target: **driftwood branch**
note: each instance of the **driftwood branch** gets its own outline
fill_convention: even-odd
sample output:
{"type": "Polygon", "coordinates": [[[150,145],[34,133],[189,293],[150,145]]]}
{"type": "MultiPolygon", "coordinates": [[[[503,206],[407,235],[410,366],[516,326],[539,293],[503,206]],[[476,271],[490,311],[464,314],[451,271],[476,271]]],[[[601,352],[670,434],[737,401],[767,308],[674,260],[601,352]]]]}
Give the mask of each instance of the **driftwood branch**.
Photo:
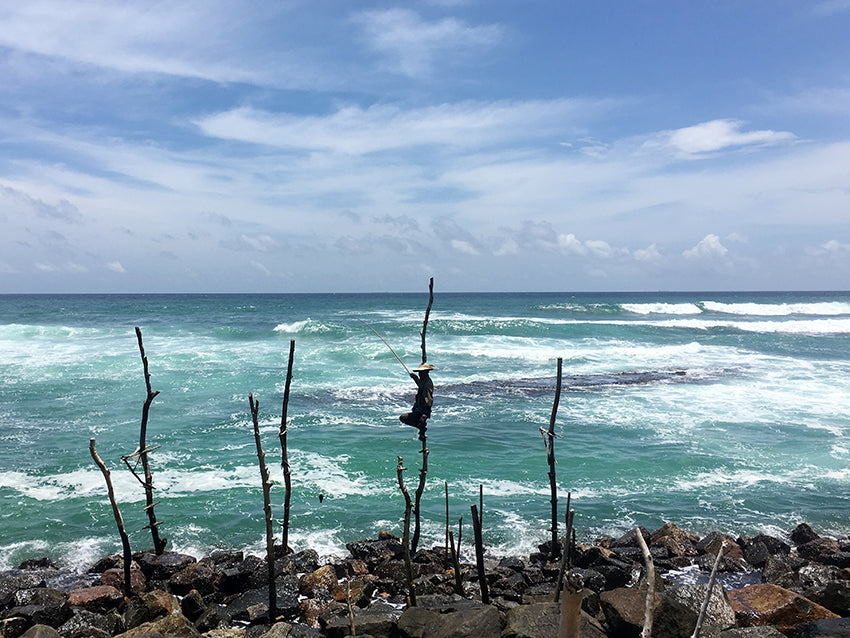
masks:
{"type": "Polygon", "coordinates": [[[461,570],[459,562],[459,546],[455,548],[454,535],[450,529],[448,533],[451,555],[451,561],[455,579],[455,590],[458,595],[463,596],[465,595],[463,586],[461,570]]]}
{"type": "MultiPolygon", "coordinates": [[[[423,419],[419,425],[419,439],[421,443],[422,464],[419,474],[419,483],[415,493],[414,514],[415,519],[413,536],[411,544],[411,552],[415,554],[418,548],[421,528],[421,498],[423,494],[426,482],[428,466],[427,464],[429,451],[426,444],[427,438],[427,420],[423,419]]],[[[433,301],[433,276],[429,282],[429,300],[424,319],[421,334],[422,364],[424,364],[427,359],[425,338],[426,334],[428,321],[433,301]]]]}
{"type": "Polygon", "coordinates": [[[708,584],[708,588],[691,638],[699,638],[700,631],[706,614],[716,579],[716,575],[726,544],[725,540],[719,549],[713,565],[708,584]]]}
{"type": "Polygon", "coordinates": [[[565,538],[565,548],[562,553],[558,576],[556,583],[556,588],[554,602],[559,602],[561,590],[563,586],[565,575],[568,570],[572,570],[573,565],[572,560],[573,556],[572,551],[574,543],[571,540],[573,533],[573,523],[575,510],[570,509],[570,501],[571,493],[568,493],[567,504],[567,511],[565,515],[565,527],[566,531],[565,538]]]}
{"type": "Polygon", "coordinates": [[[555,395],[549,423],[548,438],[544,436],[547,452],[547,460],[549,467],[549,477],[551,497],[551,541],[550,554],[553,558],[559,555],[558,527],[558,503],[554,448],[555,426],[562,384],[562,357],[557,357],[557,371],[555,395]]]}
{"type": "MultiPolygon", "coordinates": [[[[160,537],[158,529],[161,522],[157,522],[154,508],[152,476],[147,453],[153,448],[149,448],[146,443],[146,432],[148,423],[150,407],[154,399],[160,392],[152,390],[148,361],[145,352],[141,329],[137,326],[135,330],[143,366],[143,370],[147,394],[143,404],[141,421],[139,445],[136,451],[131,456],[137,456],[142,465],[144,476],[143,485],[145,489],[146,501],[145,509],[149,522],[148,527],[151,531],[155,554],[160,555],[164,552],[168,539],[160,537]]],[[[140,480],[134,471],[131,467],[131,472],[140,480]]],[[[124,462],[130,467],[126,457],[124,462]]]]}
{"type": "Polygon", "coordinates": [[[282,453],[281,463],[283,471],[285,489],[283,522],[282,527],[282,546],[284,554],[289,553],[288,543],[291,501],[291,471],[288,457],[287,438],[288,429],[287,420],[287,415],[292,377],[295,344],[295,340],[291,340],[282,409],[281,423],[279,430],[279,437],[282,453]]]}
{"type": "Polygon", "coordinates": [[[132,559],[132,555],[128,536],[124,526],[123,519],[117,504],[111,479],[110,472],[97,453],[96,448],[96,442],[95,438],[91,438],[89,447],[91,456],[100,469],[104,477],[107,487],[108,496],[112,507],[113,513],[118,529],[122,544],[123,550],[124,582],[124,596],[128,598],[132,595],[132,591],[130,571],[132,559]]]}
{"type": "Polygon", "coordinates": [[[646,596],[644,622],[641,634],[641,638],[650,638],[652,634],[652,628],[655,605],[655,596],[656,590],[654,562],[640,528],[636,528],[637,539],[643,556],[646,570],[646,583],[647,589],[646,596]]]}
{"type": "Polygon", "coordinates": [[[416,600],[415,589],[413,581],[413,575],[409,540],[410,532],[410,519],[412,504],[409,492],[403,480],[403,458],[397,455],[397,479],[399,486],[405,500],[405,507],[403,541],[404,555],[406,574],[408,582],[409,598],[411,606],[416,606],[416,600]]]}
{"type": "Polygon", "coordinates": [[[249,403],[253,424],[255,441],[261,476],[263,495],[266,532],[269,600],[269,619],[273,623],[277,616],[277,599],[275,583],[275,562],[273,520],[270,498],[270,489],[273,484],[270,478],[269,471],[265,462],[265,454],[262,448],[259,426],[259,402],[255,401],[252,392],[249,396],[249,403]]]}
{"type": "Polygon", "coordinates": [[[481,593],[481,599],[484,604],[489,604],[489,594],[484,565],[484,556],[483,539],[481,521],[476,505],[472,505],[471,510],[475,542],[476,560],[478,577],[481,593]]]}

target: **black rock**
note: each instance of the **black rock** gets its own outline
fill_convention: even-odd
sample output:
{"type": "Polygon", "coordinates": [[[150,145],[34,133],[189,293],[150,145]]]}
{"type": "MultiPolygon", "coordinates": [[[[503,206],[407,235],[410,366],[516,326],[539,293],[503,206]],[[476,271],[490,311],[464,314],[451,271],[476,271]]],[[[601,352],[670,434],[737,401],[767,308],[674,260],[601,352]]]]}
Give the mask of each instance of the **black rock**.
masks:
{"type": "Polygon", "coordinates": [[[790,537],[792,541],[797,546],[810,542],[819,538],[819,535],[813,531],[809,525],[805,523],[801,523],[791,532],[790,537]]]}

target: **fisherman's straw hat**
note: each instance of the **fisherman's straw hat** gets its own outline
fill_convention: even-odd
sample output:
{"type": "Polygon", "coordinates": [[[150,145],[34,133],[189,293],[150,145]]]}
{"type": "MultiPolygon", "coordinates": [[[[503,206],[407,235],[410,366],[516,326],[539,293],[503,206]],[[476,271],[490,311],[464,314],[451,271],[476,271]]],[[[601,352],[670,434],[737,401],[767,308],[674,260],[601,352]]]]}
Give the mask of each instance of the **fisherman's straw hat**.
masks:
{"type": "Polygon", "coordinates": [[[435,366],[431,364],[427,363],[422,363],[419,367],[415,368],[414,369],[415,372],[428,371],[435,369],[435,366]]]}

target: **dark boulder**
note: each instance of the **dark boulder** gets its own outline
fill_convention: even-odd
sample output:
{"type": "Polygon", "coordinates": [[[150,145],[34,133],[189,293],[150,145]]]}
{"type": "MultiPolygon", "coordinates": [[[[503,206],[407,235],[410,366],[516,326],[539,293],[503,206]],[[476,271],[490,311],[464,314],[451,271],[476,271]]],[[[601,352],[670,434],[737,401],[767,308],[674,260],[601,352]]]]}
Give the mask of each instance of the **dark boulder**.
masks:
{"type": "Polygon", "coordinates": [[[801,523],[791,532],[790,537],[795,546],[799,546],[820,538],[809,525],[805,523],[801,523]]]}
{"type": "Polygon", "coordinates": [[[850,638],[850,618],[840,618],[836,619],[828,619],[807,623],[798,627],[796,635],[796,638],[850,638]]]}
{"type": "Polygon", "coordinates": [[[186,568],[190,564],[195,563],[196,559],[190,555],[173,552],[168,552],[158,555],[149,551],[144,552],[139,552],[133,555],[133,559],[138,563],[147,580],[167,581],[170,577],[186,568]]]}

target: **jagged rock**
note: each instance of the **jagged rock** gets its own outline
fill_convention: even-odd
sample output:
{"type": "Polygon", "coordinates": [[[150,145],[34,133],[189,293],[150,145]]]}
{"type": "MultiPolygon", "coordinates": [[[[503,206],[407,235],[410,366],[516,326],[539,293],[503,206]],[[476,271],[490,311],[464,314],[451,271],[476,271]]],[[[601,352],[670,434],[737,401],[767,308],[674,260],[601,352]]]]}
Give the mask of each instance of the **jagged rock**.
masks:
{"type": "Polygon", "coordinates": [[[96,634],[91,630],[96,630],[101,631],[110,636],[123,630],[123,624],[117,613],[109,615],[99,614],[82,609],[77,609],[75,613],[62,625],[57,629],[62,636],[68,637],[93,636],[96,634]]]}
{"type": "Polygon", "coordinates": [[[218,567],[225,569],[238,566],[244,559],[243,552],[237,551],[215,550],[209,555],[209,559],[218,567]]]}
{"type": "Polygon", "coordinates": [[[808,565],[808,561],[796,555],[792,554],[790,555],[769,556],[762,569],[762,578],[765,583],[775,584],[790,589],[789,584],[793,583],[796,577],[797,572],[804,566],[808,565]]]}
{"type": "MultiPolygon", "coordinates": [[[[653,636],[659,638],[677,638],[691,634],[695,626],[708,591],[708,584],[701,585],[686,585],[665,590],[661,595],[662,604],[656,613],[653,628],[653,636]]],[[[735,623],[735,614],[720,584],[715,584],[712,590],[703,623],[705,630],[712,628],[719,631],[733,627],[735,623]]]]}
{"type": "Polygon", "coordinates": [[[718,634],[718,638],[785,638],[785,635],[780,632],[775,628],[771,626],[762,626],[758,627],[736,628],[723,631],[718,634]]]}
{"type": "Polygon", "coordinates": [[[842,551],[837,541],[827,538],[822,537],[799,546],[797,549],[799,555],[809,560],[823,564],[832,565],[843,568],[850,567],[850,552],[842,551]]]}
{"type": "Polygon", "coordinates": [[[331,565],[324,565],[306,576],[301,583],[301,593],[308,597],[312,598],[316,588],[320,587],[329,591],[336,587],[338,583],[335,571],[331,565]]]}
{"type": "Polygon", "coordinates": [[[61,636],[57,630],[53,627],[41,624],[36,624],[28,629],[27,631],[22,634],[22,638],[61,638],[61,636]]]}
{"type": "Polygon", "coordinates": [[[204,638],[248,638],[248,633],[245,628],[238,627],[240,628],[220,628],[211,630],[203,634],[204,638]]]}
{"type": "Polygon", "coordinates": [[[189,591],[196,590],[203,596],[211,594],[214,590],[219,575],[215,570],[212,561],[204,560],[189,564],[180,571],[172,575],[168,580],[169,589],[175,594],[179,596],[185,596],[189,591]]]}
{"type": "Polygon", "coordinates": [[[788,633],[800,624],[838,616],[825,608],[789,590],[770,584],[761,584],[734,590],[728,593],[728,597],[734,611],[737,623],[742,626],[772,625],[784,633],[788,633]]]}
{"type": "Polygon", "coordinates": [[[290,559],[294,567],[294,573],[310,573],[319,568],[319,555],[315,550],[307,549],[288,556],[290,559]]]}
{"type": "MultiPolygon", "coordinates": [[[[472,604],[441,609],[437,608],[409,607],[397,620],[399,634],[405,638],[500,638],[501,632],[499,613],[493,605],[472,604]]],[[[361,635],[358,627],[357,635],[361,635]]]]}
{"type": "Polygon", "coordinates": [[[796,636],[798,638],[850,638],[850,618],[840,618],[836,619],[828,619],[807,623],[799,626],[796,636]]]}
{"type": "Polygon", "coordinates": [[[651,535],[649,531],[642,527],[631,529],[611,544],[611,548],[619,548],[628,547],[639,548],[637,537],[638,528],[648,546],[651,541],[651,535]]]}
{"type": "Polygon", "coordinates": [[[815,596],[810,598],[819,604],[840,616],[845,617],[850,616],[850,581],[844,580],[835,580],[826,584],[823,590],[815,596]]]}
{"type": "Polygon", "coordinates": [[[371,567],[390,559],[402,558],[403,552],[403,547],[400,541],[394,537],[375,540],[367,540],[357,541],[346,544],[346,547],[353,558],[361,560],[371,567]]]}
{"type": "Polygon", "coordinates": [[[110,609],[117,607],[123,600],[123,595],[119,590],[114,587],[106,585],[92,587],[74,590],[69,593],[67,603],[73,607],[81,607],[94,612],[104,613],[110,609]]]}
{"type": "Polygon", "coordinates": [[[196,559],[192,556],[175,552],[164,552],[161,556],[149,551],[144,552],[139,552],[133,555],[133,559],[138,563],[147,580],[166,581],[173,575],[184,569],[190,564],[195,563],[196,559]]]}
{"type": "Polygon", "coordinates": [[[229,627],[232,619],[225,606],[217,604],[214,604],[209,606],[195,622],[197,629],[201,632],[205,633],[212,630],[229,627]]]}
{"type": "MultiPolygon", "coordinates": [[[[274,623],[271,628],[260,636],[260,638],[289,638],[292,627],[290,624],[283,622],[274,623]]],[[[208,635],[206,638],[210,638],[208,635]]]]}
{"type": "Polygon", "coordinates": [[[176,612],[155,620],[138,626],[115,637],[116,638],[131,638],[155,632],[165,636],[179,638],[195,638],[201,635],[192,623],[180,612],[176,612]]]}
{"type": "Polygon", "coordinates": [[[743,558],[750,564],[756,567],[763,567],[770,556],[783,555],[790,554],[791,547],[786,543],[774,537],[764,534],[760,534],[751,538],[740,538],[740,544],[743,549],[743,558]]]}
{"type": "MultiPolygon", "coordinates": [[[[48,576],[44,571],[14,570],[0,573],[0,606],[7,606],[16,592],[23,589],[45,587],[48,576]]],[[[51,575],[56,574],[53,571],[51,575]]]]}
{"type": "Polygon", "coordinates": [[[29,619],[19,616],[11,616],[6,618],[0,619],[0,636],[7,638],[16,638],[22,635],[32,624],[29,619]]]}
{"type": "Polygon", "coordinates": [[[805,523],[801,523],[791,532],[790,537],[795,546],[799,546],[820,538],[809,525],[805,523]]]}
{"type": "MultiPolygon", "coordinates": [[[[518,606],[511,609],[506,613],[506,622],[505,627],[502,631],[502,638],[557,638],[560,619],[560,613],[559,604],[550,602],[518,606]]],[[[606,634],[600,624],[593,618],[586,613],[582,613],[580,635],[584,638],[606,638],[606,634]]]]}
{"type": "Polygon", "coordinates": [[[600,601],[606,624],[613,635],[627,637],[635,637],[640,635],[644,623],[645,615],[646,590],[634,587],[621,587],[613,590],[605,591],[600,594],[600,601]]]}
{"type": "Polygon", "coordinates": [[[54,569],[58,569],[57,565],[49,557],[44,557],[40,558],[34,558],[25,560],[17,566],[17,570],[33,570],[54,569]]]}
{"type": "MultiPolygon", "coordinates": [[[[112,586],[121,591],[124,589],[124,571],[123,567],[110,567],[102,572],[100,579],[100,584],[112,586]]],[[[131,592],[138,594],[144,592],[147,584],[146,579],[141,569],[137,566],[136,570],[131,568],[130,572],[131,592]]]]}
{"type": "Polygon", "coordinates": [[[269,592],[266,590],[255,589],[249,590],[241,594],[228,604],[226,608],[228,614],[235,620],[248,621],[255,620],[263,614],[268,612],[269,592]]]}
{"type": "Polygon", "coordinates": [[[288,638],[322,638],[321,631],[303,624],[298,623],[292,625],[289,633],[288,638]]]}
{"type": "Polygon", "coordinates": [[[193,589],[180,600],[180,607],[182,612],[190,621],[195,622],[206,611],[207,607],[202,596],[198,591],[193,589]]]}
{"type": "Polygon", "coordinates": [[[352,605],[359,607],[364,607],[368,605],[371,597],[375,590],[375,577],[371,575],[350,578],[346,583],[340,583],[331,590],[331,594],[335,601],[342,603],[348,603],[350,593],[350,601],[352,605]]]}

